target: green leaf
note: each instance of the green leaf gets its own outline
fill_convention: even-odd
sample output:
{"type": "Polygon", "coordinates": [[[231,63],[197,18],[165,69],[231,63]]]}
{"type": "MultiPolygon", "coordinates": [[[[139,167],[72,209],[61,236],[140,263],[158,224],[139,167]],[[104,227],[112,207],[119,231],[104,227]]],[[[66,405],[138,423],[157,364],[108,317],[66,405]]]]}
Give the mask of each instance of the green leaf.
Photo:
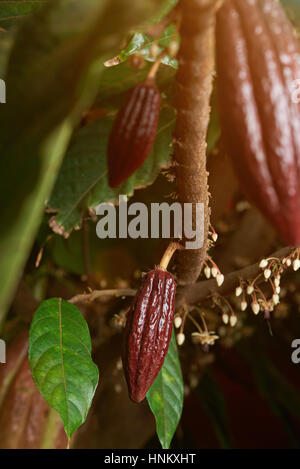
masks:
{"type": "MultiPolygon", "coordinates": [[[[101,86],[98,92],[96,103],[97,104],[102,107],[117,109],[120,107],[120,102],[131,87],[145,80],[150,67],[150,65],[138,70],[133,69],[127,62],[118,65],[118,66],[106,68],[101,77],[101,86]]],[[[173,86],[176,71],[173,68],[162,65],[159,70],[156,81],[159,88],[169,105],[172,105],[173,94],[173,86]]]]}
{"type": "MultiPolygon", "coordinates": [[[[162,35],[158,38],[154,39],[146,34],[141,32],[135,32],[125,48],[121,51],[117,57],[121,63],[128,60],[131,55],[138,52],[144,57],[146,61],[154,62],[154,58],[150,55],[150,49],[151,45],[155,42],[158,46],[158,54],[162,52],[170,43],[174,39],[175,27],[174,25],[169,25],[165,30],[162,35]]],[[[172,59],[167,53],[162,60],[162,63],[168,66],[170,66],[176,69],[178,64],[176,59],[172,59]]]]}
{"type": "Polygon", "coordinates": [[[58,412],[63,422],[68,438],[70,438],[76,429],[85,422],[98,383],[99,375],[98,369],[91,359],[91,341],[88,326],[77,307],[63,300],[54,298],[43,302],[36,311],[30,328],[29,347],[28,355],[33,378],[41,394],[50,406],[58,412]]]}
{"type": "Polygon", "coordinates": [[[3,211],[0,228],[0,326],[3,321],[30,250],[60,165],[73,128],[82,112],[90,106],[98,91],[99,79],[104,67],[103,63],[107,56],[112,54],[129,28],[152,15],[158,3],[149,0],[144,2],[133,0],[129,3],[125,0],[51,0],[27,18],[18,28],[6,70],[7,104],[0,107],[0,198],[3,211]]]}
{"type": "Polygon", "coordinates": [[[152,184],[161,169],[167,167],[171,153],[172,132],[175,119],[173,108],[166,108],[162,110],[156,141],[152,152],[142,167],[116,189],[112,189],[108,186],[106,152],[107,142],[113,119],[108,117],[95,122],[82,129],[76,134],[64,161],[49,203],[50,208],[59,211],[55,220],[64,233],[68,233],[81,223],[81,212],[88,207],[94,207],[103,202],[116,202],[120,194],[131,196],[137,187],[142,187],[152,184]]]}
{"type": "Polygon", "coordinates": [[[0,0],[0,26],[6,29],[17,24],[26,16],[30,14],[36,10],[44,4],[46,0],[0,0]]]}
{"type": "Polygon", "coordinates": [[[151,410],[155,416],[157,433],[159,439],[163,449],[168,449],[177,427],[180,420],[183,406],[183,382],[177,347],[174,331],[172,337],[164,364],[158,376],[147,394],[147,399],[151,410]]]}
{"type": "Polygon", "coordinates": [[[209,373],[205,373],[200,382],[196,390],[197,393],[201,400],[201,404],[205,412],[210,419],[220,443],[223,449],[228,449],[232,447],[231,437],[228,422],[228,418],[225,401],[222,392],[213,378],[209,373]]]}

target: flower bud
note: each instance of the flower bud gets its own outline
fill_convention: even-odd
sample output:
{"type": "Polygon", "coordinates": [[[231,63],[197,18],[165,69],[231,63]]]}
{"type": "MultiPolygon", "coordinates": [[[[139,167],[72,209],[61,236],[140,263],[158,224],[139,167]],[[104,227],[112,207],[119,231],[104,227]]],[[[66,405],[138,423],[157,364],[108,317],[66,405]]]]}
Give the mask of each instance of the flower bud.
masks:
{"type": "Polygon", "coordinates": [[[237,316],[233,315],[230,317],[230,323],[231,327],[235,327],[237,323],[237,316]]]}
{"type": "Polygon", "coordinates": [[[177,342],[179,346],[183,345],[185,341],[185,335],[183,333],[179,333],[177,336],[177,342]]]}
{"type": "Polygon", "coordinates": [[[300,261],[299,259],[295,259],[293,262],[293,269],[294,271],[298,271],[300,267],[300,261]]]}
{"type": "Polygon", "coordinates": [[[265,269],[268,265],[268,261],[265,259],[261,260],[261,261],[259,265],[260,268],[265,269]]]}
{"type": "Polygon", "coordinates": [[[272,273],[270,269],[265,269],[264,272],[264,276],[267,281],[271,276],[272,273]]]}
{"type": "Polygon", "coordinates": [[[255,315],[258,315],[260,311],[260,307],[258,303],[257,302],[253,302],[251,305],[252,310],[255,315]]]}
{"type": "Polygon", "coordinates": [[[272,298],[274,305],[276,305],[280,303],[280,298],[278,294],[274,294],[272,298]]]}
{"type": "Polygon", "coordinates": [[[222,274],[218,274],[216,278],[217,285],[220,287],[224,282],[224,275],[222,274]]]}
{"type": "Polygon", "coordinates": [[[181,327],[182,323],[182,318],[180,316],[176,316],[174,322],[175,328],[177,328],[177,329],[181,327]]]}
{"type": "Polygon", "coordinates": [[[216,278],[219,273],[219,270],[215,267],[214,266],[211,270],[212,277],[216,278]]]}
{"type": "Polygon", "coordinates": [[[225,325],[227,325],[229,322],[229,315],[226,313],[225,312],[222,316],[222,320],[225,325]]]}
{"type": "Polygon", "coordinates": [[[210,279],[211,275],[211,270],[207,265],[204,269],[204,273],[206,278],[209,279],[210,279]]]}

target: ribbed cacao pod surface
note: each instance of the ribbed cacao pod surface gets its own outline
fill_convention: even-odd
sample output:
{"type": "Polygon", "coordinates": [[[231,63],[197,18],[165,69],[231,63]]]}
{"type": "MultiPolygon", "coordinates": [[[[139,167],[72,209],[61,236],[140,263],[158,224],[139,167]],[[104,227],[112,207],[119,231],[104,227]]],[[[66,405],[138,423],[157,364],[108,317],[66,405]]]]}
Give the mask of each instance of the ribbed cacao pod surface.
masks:
{"type": "Polygon", "coordinates": [[[161,100],[161,95],[153,79],[146,79],[145,81],[134,86],[130,91],[124,104],[118,113],[109,138],[107,154],[108,154],[108,169],[109,183],[111,187],[117,187],[141,167],[151,151],[155,140],[158,124],[161,100]]]}
{"type": "Polygon", "coordinates": [[[148,273],[143,277],[141,285],[132,303],[128,316],[125,329],[123,347],[123,365],[130,398],[135,402],[141,402],[145,397],[148,391],[158,374],[164,362],[168,349],[172,334],[174,315],[176,283],[172,275],[168,271],[157,268],[148,273]]]}
{"type": "Polygon", "coordinates": [[[283,9],[277,0],[226,0],[218,12],[216,29],[217,49],[217,85],[221,125],[225,146],[232,159],[242,187],[251,202],[255,204],[272,224],[287,244],[294,246],[300,245],[300,104],[293,101],[293,81],[300,78],[300,48],[292,27],[283,9]]]}

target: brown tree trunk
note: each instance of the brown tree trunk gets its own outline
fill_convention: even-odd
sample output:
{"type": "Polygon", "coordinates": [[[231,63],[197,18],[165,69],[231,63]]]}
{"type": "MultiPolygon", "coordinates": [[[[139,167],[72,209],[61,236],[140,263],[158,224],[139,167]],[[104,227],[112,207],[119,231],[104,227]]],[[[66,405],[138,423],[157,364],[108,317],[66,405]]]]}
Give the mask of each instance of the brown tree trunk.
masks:
{"type": "MultiPolygon", "coordinates": [[[[180,0],[179,5],[181,12],[181,44],[179,52],[179,68],[176,79],[176,90],[175,105],[177,112],[177,118],[174,143],[176,172],[179,199],[180,203],[204,203],[204,246],[198,250],[185,250],[178,253],[177,258],[177,275],[179,284],[188,284],[196,281],[200,273],[206,256],[208,245],[208,236],[210,215],[209,204],[209,196],[207,180],[208,176],[206,168],[206,137],[210,113],[210,97],[212,89],[212,83],[214,68],[214,28],[215,24],[216,0],[180,0]]],[[[193,205],[193,230],[196,226],[195,220],[196,205],[193,205]]]]}

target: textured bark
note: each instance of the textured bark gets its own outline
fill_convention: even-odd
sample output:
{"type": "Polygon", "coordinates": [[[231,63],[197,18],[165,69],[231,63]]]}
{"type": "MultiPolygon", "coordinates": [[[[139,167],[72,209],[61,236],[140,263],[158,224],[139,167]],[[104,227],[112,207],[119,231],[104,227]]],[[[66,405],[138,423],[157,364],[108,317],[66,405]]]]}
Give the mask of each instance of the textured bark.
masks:
{"type": "MultiPolygon", "coordinates": [[[[198,250],[186,250],[178,253],[177,260],[177,276],[179,284],[187,284],[195,282],[200,274],[203,263],[206,257],[208,232],[210,215],[206,165],[206,137],[210,111],[210,99],[214,66],[214,35],[216,0],[180,0],[179,5],[182,15],[180,32],[181,36],[181,44],[178,57],[179,63],[179,68],[176,79],[176,90],[175,105],[177,112],[177,118],[174,143],[177,182],[179,199],[180,203],[203,203],[205,208],[205,232],[203,249],[198,250]]],[[[193,221],[195,229],[195,211],[194,209],[193,221]]]]}

